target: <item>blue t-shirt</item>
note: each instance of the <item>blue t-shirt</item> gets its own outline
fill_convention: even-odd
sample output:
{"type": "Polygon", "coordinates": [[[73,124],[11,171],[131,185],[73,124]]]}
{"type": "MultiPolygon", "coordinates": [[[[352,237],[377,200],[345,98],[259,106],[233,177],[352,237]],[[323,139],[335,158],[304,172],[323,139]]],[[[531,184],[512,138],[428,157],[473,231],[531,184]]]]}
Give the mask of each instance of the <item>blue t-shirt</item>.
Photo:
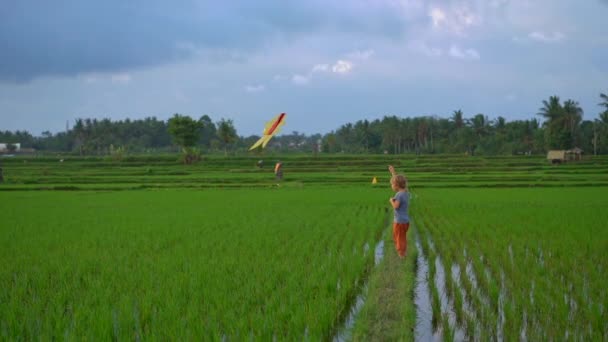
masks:
{"type": "Polygon", "coordinates": [[[408,209],[409,203],[409,192],[397,192],[393,198],[401,203],[398,208],[394,209],[394,222],[399,223],[409,223],[408,209]]]}

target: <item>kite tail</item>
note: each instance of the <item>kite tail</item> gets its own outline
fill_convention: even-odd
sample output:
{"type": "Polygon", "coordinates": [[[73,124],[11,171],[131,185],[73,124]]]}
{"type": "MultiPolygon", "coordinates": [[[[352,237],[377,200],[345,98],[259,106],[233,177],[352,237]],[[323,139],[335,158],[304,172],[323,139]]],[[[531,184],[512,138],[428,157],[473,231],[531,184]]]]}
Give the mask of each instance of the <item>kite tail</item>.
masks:
{"type": "Polygon", "coordinates": [[[272,137],[271,135],[270,136],[266,136],[265,139],[265,140],[262,145],[262,146],[264,149],[272,137]]]}
{"type": "MultiPolygon", "coordinates": [[[[249,150],[252,150],[256,148],[261,145],[261,144],[265,142],[267,143],[267,139],[266,141],[267,136],[264,136],[260,138],[249,150]]],[[[265,147],[265,144],[264,145],[265,147]]]]}

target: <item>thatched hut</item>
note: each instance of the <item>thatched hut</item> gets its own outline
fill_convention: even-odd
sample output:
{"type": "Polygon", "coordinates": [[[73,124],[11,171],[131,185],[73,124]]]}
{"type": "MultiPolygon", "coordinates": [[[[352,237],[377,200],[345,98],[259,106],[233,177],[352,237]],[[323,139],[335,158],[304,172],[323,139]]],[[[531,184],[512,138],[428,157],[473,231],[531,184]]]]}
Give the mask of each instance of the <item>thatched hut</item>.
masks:
{"type": "Polygon", "coordinates": [[[566,154],[567,160],[577,161],[582,159],[583,150],[577,147],[574,148],[566,151],[566,154]]]}
{"type": "Polygon", "coordinates": [[[563,162],[572,161],[578,161],[582,159],[583,150],[577,147],[567,150],[550,150],[547,155],[547,159],[553,164],[558,164],[563,162]]]}
{"type": "Polygon", "coordinates": [[[547,160],[548,160],[553,164],[558,164],[563,162],[566,161],[566,155],[565,150],[549,150],[547,156],[547,160]]]}

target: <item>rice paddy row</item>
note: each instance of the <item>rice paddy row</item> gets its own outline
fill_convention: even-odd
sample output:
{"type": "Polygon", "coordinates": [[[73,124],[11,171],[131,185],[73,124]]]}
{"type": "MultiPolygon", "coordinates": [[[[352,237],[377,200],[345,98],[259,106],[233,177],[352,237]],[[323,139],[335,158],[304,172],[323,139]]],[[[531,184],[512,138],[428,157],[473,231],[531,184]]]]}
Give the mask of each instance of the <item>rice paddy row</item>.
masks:
{"type": "MultiPolygon", "coordinates": [[[[583,161],[556,166],[549,165],[545,159],[540,157],[510,157],[492,158],[452,156],[437,157],[393,156],[326,156],[318,157],[296,156],[272,157],[283,162],[286,185],[358,185],[369,184],[374,177],[384,186],[388,180],[386,164],[394,164],[400,172],[406,173],[410,182],[417,188],[450,187],[458,188],[475,187],[581,187],[608,186],[608,158],[602,157],[589,158],[583,161]]],[[[176,156],[150,157],[129,157],[121,162],[110,161],[100,158],[66,158],[63,163],[51,158],[3,159],[5,182],[0,186],[0,190],[109,190],[164,188],[255,187],[269,187],[275,183],[271,164],[261,169],[254,166],[259,157],[208,157],[197,165],[184,166],[176,162],[176,156]]]]}
{"type": "Polygon", "coordinates": [[[434,327],[448,340],[456,336],[488,340],[500,339],[509,340],[604,340],[608,338],[608,297],[605,290],[605,275],[608,269],[605,253],[608,247],[608,211],[608,194],[604,188],[566,188],[562,189],[468,189],[420,190],[413,212],[423,252],[429,260],[429,279],[434,327]]]}

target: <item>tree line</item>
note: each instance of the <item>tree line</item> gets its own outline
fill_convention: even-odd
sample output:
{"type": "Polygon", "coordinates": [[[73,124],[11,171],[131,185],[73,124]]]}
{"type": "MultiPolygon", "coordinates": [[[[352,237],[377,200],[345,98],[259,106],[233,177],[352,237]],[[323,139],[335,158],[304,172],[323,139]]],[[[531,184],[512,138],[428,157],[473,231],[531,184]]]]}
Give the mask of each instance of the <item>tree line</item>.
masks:
{"type": "MultiPolygon", "coordinates": [[[[555,95],[543,101],[536,118],[507,121],[503,116],[491,119],[485,114],[477,114],[467,118],[461,110],[455,110],[448,119],[432,116],[407,117],[389,116],[374,120],[362,120],[352,123],[347,123],[328,133],[307,135],[296,131],[274,137],[266,149],[277,152],[378,153],[463,153],[474,155],[539,154],[551,149],[567,149],[580,146],[587,154],[608,154],[608,95],[601,93],[598,105],[602,109],[597,119],[583,120],[583,110],[575,100],[562,100],[555,95]]],[[[260,136],[239,136],[232,120],[224,119],[215,122],[206,114],[197,119],[186,115],[176,114],[166,121],[151,117],[136,120],[78,119],[70,129],[54,134],[45,130],[40,136],[34,136],[26,131],[0,131],[0,143],[21,143],[22,147],[43,151],[64,152],[85,155],[104,155],[119,152],[150,153],[184,151],[187,155],[196,156],[205,153],[245,152],[260,136]]]]}

